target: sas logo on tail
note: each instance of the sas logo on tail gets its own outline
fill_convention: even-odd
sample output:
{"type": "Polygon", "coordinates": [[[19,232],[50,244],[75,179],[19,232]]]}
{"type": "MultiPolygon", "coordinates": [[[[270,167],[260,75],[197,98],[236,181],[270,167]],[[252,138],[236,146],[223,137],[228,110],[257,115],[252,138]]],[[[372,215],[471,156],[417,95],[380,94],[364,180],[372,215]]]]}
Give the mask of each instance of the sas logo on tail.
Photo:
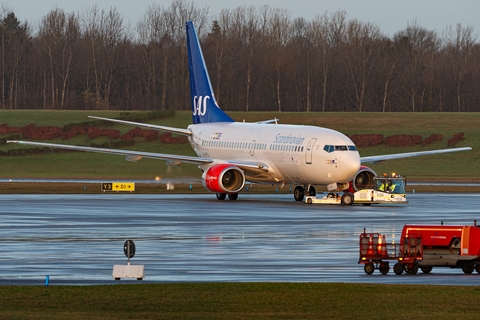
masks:
{"type": "Polygon", "coordinates": [[[196,116],[196,115],[203,116],[206,114],[207,108],[207,100],[208,100],[212,97],[206,96],[196,96],[194,97],[193,106],[193,115],[196,116]]]}

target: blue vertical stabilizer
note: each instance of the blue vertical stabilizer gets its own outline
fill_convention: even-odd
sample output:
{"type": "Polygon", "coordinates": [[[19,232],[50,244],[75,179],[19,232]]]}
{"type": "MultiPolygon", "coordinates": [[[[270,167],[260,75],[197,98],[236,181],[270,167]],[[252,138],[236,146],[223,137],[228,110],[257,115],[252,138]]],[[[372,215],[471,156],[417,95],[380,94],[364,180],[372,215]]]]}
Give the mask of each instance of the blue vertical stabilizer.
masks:
{"type": "Polygon", "coordinates": [[[195,28],[192,21],[187,21],[186,25],[187,41],[191,96],[193,124],[216,122],[232,122],[235,121],[218,107],[213,91],[203,55],[195,28]]]}

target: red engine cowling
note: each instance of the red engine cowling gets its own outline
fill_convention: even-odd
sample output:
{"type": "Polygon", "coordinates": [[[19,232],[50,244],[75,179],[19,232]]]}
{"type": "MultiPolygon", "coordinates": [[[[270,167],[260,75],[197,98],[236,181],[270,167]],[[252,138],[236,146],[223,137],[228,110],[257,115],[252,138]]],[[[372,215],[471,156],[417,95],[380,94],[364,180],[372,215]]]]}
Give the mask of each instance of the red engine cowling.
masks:
{"type": "Polygon", "coordinates": [[[366,166],[361,166],[359,171],[357,172],[352,181],[349,182],[349,187],[348,192],[354,193],[354,192],[365,189],[373,189],[374,185],[374,180],[372,179],[376,176],[376,172],[370,168],[366,166]]]}
{"type": "Polygon", "coordinates": [[[239,168],[233,165],[227,164],[218,164],[211,167],[203,173],[202,178],[203,184],[205,188],[212,192],[219,193],[236,193],[242,190],[245,184],[245,176],[243,171],[239,168]]]}

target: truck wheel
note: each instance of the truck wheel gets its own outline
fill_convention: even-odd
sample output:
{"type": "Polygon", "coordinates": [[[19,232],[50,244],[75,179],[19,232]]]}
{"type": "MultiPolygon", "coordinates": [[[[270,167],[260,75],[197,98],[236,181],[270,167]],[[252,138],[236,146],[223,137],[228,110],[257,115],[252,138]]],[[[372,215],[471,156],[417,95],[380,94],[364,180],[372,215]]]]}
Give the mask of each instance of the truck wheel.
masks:
{"type": "Polygon", "coordinates": [[[380,265],[379,269],[381,273],[381,274],[385,275],[389,272],[390,268],[389,267],[389,263],[387,262],[381,262],[380,265]]]}
{"type": "Polygon", "coordinates": [[[476,272],[479,274],[480,274],[480,265],[478,264],[476,264],[475,267],[476,272]]]}
{"type": "Polygon", "coordinates": [[[311,198],[307,198],[307,202],[308,204],[312,204],[312,199],[311,198]]]}
{"type": "Polygon", "coordinates": [[[374,269],[375,269],[373,264],[372,263],[368,263],[364,265],[364,270],[367,275],[371,275],[374,271],[374,269]]]}
{"type": "Polygon", "coordinates": [[[405,267],[405,271],[409,274],[412,275],[416,275],[418,271],[418,266],[414,264],[410,265],[406,265],[405,267]]]}
{"type": "Polygon", "coordinates": [[[432,267],[421,267],[422,272],[426,274],[428,274],[432,271],[432,267]]]}
{"type": "Polygon", "coordinates": [[[474,266],[473,263],[467,263],[462,266],[462,271],[466,274],[472,274],[474,270],[474,266]]]}
{"type": "Polygon", "coordinates": [[[400,263],[396,263],[393,268],[393,270],[396,275],[400,275],[402,274],[404,270],[404,266],[400,263]]]}
{"type": "Polygon", "coordinates": [[[347,192],[348,193],[344,193],[341,199],[341,204],[344,205],[352,205],[354,201],[353,195],[352,194],[347,192]]]}

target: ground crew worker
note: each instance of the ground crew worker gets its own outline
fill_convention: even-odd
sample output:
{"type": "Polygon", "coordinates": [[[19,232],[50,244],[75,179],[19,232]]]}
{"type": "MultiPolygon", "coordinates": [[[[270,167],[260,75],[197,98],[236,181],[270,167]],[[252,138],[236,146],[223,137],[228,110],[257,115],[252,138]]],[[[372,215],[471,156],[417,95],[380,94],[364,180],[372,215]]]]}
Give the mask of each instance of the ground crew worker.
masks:
{"type": "Polygon", "coordinates": [[[393,192],[396,186],[395,184],[390,182],[389,185],[389,189],[387,189],[391,192],[393,192]]]}
{"type": "Polygon", "coordinates": [[[386,190],[385,189],[385,185],[383,181],[380,180],[378,181],[379,183],[377,187],[377,190],[382,191],[386,190]]]}

